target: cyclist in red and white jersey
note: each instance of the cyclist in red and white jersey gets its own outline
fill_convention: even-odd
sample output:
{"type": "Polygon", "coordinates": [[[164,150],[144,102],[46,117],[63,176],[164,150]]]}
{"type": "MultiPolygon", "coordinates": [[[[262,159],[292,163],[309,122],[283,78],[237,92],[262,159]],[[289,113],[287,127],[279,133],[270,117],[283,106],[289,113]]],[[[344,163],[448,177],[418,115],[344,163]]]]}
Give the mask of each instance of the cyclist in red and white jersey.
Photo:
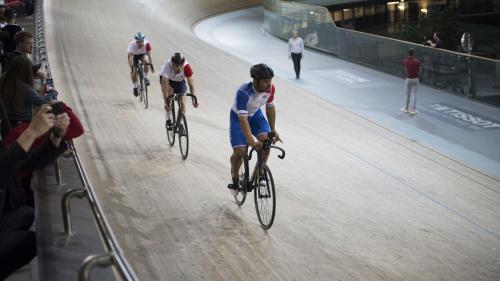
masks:
{"type": "MultiPolygon", "coordinates": [[[[195,91],[193,79],[193,72],[190,65],[181,53],[175,53],[162,67],[160,73],[160,83],[165,103],[166,117],[166,126],[168,130],[172,130],[172,112],[167,101],[168,96],[175,94],[185,95],[187,91],[187,85],[191,94],[195,96],[195,91]]],[[[183,96],[182,99],[182,112],[185,113],[185,97],[183,96]]],[[[198,106],[198,102],[197,104],[193,98],[193,105],[196,109],[198,106]]]]}
{"type": "MultiPolygon", "coordinates": [[[[138,89],[137,72],[134,66],[138,64],[139,60],[141,60],[144,66],[144,76],[146,84],[148,85],[150,84],[149,75],[149,65],[147,64],[152,64],[152,47],[150,42],[145,39],[145,35],[141,32],[137,32],[134,37],[134,40],[129,43],[128,50],[128,62],[131,69],[131,79],[133,83],[134,87],[133,92],[134,96],[138,96],[138,89]]],[[[154,70],[151,71],[154,72],[154,70]]]]}

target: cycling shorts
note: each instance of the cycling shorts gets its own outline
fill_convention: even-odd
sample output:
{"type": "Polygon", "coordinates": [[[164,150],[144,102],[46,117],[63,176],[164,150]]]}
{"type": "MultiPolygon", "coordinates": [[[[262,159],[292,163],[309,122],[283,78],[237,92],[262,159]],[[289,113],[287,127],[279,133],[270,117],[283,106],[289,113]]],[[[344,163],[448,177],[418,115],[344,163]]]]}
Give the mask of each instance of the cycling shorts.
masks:
{"type": "MultiPolygon", "coordinates": [[[[175,81],[169,80],[169,84],[172,89],[174,94],[183,94],[187,93],[187,84],[185,79],[181,81],[175,81]]],[[[160,86],[162,86],[162,80],[160,75],[160,86]]]]}
{"type": "Polygon", "coordinates": [[[133,58],[133,64],[136,65],[139,63],[139,59],[140,60],[144,63],[145,61],[144,56],[146,56],[146,54],[140,54],[138,55],[134,55],[133,58]]]}
{"type": "MultiPolygon", "coordinates": [[[[230,140],[232,148],[238,147],[247,146],[248,144],[243,133],[239,121],[238,116],[232,109],[230,112],[230,140]]],[[[267,120],[264,116],[261,109],[258,109],[254,115],[247,118],[250,126],[251,132],[256,138],[260,135],[269,133],[270,129],[269,124],[267,120]]]]}

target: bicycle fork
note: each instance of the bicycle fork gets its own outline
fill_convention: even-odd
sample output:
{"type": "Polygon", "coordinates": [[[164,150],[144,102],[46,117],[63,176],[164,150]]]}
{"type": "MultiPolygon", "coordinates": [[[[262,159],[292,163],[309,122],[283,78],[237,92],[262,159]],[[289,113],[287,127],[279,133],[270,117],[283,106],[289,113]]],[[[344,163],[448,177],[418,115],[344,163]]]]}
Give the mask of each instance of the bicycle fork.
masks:
{"type": "Polygon", "coordinates": [[[266,189],[262,189],[260,181],[261,181],[261,165],[260,161],[258,161],[252,175],[252,187],[253,185],[255,191],[253,192],[258,192],[257,196],[258,196],[259,199],[265,198],[269,198],[271,197],[271,193],[268,182],[269,179],[265,179],[265,185],[266,189]]]}

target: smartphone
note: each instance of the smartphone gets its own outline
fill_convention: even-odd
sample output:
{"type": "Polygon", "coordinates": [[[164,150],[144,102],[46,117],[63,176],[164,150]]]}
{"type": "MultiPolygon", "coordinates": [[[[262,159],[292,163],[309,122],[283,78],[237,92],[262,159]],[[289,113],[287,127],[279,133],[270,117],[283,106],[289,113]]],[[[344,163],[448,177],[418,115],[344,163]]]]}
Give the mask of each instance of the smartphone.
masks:
{"type": "Polygon", "coordinates": [[[46,79],[46,90],[48,91],[53,89],[53,79],[46,79]]]}

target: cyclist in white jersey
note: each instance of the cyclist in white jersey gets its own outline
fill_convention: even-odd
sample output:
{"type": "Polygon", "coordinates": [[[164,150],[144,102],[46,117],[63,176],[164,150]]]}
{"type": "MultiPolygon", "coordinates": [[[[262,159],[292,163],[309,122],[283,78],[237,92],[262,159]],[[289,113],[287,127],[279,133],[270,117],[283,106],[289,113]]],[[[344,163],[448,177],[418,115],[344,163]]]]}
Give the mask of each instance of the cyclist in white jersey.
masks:
{"type": "MultiPolygon", "coordinates": [[[[138,89],[137,72],[134,66],[138,64],[139,60],[141,60],[144,66],[144,76],[146,84],[148,85],[150,84],[149,75],[149,65],[147,64],[152,64],[152,47],[150,42],[145,39],[145,35],[141,32],[137,32],[134,37],[134,40],[129,43],[128,50],[128,62],[131,69],[131,79],[133,83],[133,90],[134,96],[138,96],[138,89]]],[[[151,72],[154,72],[153,68],[151,72]]]]}
{"type": "MultiPolygon", "coordinates": [[[[187,91],[187,86],[189,87],[190,94],[196,96],[193,79],[193,72],[190,65],[181,53],[175,53],[162,67],[160,73],[160,83],[165,103],[166,117],[166,126],[168,130],[172,130],[172,112],[170,108],[170,104],[167,103],[167,97],[174,94],[185,95],[187,91]],[[188,81],[186,86],[186,79],[188,81]]],[[[183,96],[182,99],[182,112],[185,113],[185,97],[183,96]]],[[[198,105],[193,99],[193,105],[196,109],[198,105]]]]}
{"type": "Polygon", "coordinates": [[[281,141],[275,127],[275,122],[276,112],[274,102],[275,88],[271,81],[274,76],[273,70],[265,64],[258,64],[251,67],[250,72],[252,81],[243,84],[237,91],[230,113],[230,141],[233,149],[233,153],[230,159],[232,181],[228,186],[233,195],[237,194],[238,174],[240,168],[242,164],[243,158],[246,153],[246,147],[249,146],[257,150],[261,153],[262,163],[266,163],[268,154],[264,153],[261,149],[264,140],[268,139],[268,133],[273,131],[277,140],[281,141]],[[260,108],[265,105],[266,107],[266,119],[260,108]]]}

